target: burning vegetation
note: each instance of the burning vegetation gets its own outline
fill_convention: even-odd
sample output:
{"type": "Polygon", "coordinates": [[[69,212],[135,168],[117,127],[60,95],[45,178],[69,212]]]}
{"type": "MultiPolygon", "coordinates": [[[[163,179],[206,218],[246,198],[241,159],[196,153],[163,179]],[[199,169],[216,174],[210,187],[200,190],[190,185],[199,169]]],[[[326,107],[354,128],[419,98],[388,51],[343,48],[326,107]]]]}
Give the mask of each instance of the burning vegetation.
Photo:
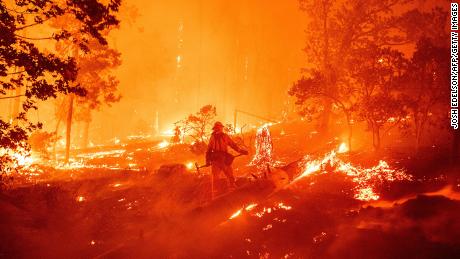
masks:
{"type": "Polygon", "coordinates": [[[303,0],[266,2],[261,0],[213,1],[209,0],[156,2],[137,0],[128,3],[117,0],[52,1],[31,1],[7,0],[0,3],[0,258],[460,258],[460,187],[459,168],[460,132],[448,127],[449,109],[449,4],[433,1],[403,0],[360,1],[344,0],[303,0]]]}

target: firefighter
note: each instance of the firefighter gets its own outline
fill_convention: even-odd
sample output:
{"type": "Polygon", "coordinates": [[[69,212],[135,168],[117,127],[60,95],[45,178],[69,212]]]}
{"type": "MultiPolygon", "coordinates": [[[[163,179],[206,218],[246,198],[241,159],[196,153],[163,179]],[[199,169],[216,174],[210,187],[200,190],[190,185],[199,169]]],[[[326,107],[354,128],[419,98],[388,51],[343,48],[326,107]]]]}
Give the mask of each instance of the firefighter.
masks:
{"type": "Polygon", "coordinates": [[[222,170],[227,177],[229,189],[234,189],[236,186],[231,164],[233,163],[234,156],[228,153],[228,147],[229,145],[232,149],[241,154],[247,155],[249,151],[239,148],[238,146],[227,134],[223,132],[224,126],[221,122],[216,122],[213,127],[213,132],[211,136],[206,154],[206,165],[211,165],[212,177],[213,175],[212,184],[212,191],[214,196],[214,182],[217,177],[222,170]]]}

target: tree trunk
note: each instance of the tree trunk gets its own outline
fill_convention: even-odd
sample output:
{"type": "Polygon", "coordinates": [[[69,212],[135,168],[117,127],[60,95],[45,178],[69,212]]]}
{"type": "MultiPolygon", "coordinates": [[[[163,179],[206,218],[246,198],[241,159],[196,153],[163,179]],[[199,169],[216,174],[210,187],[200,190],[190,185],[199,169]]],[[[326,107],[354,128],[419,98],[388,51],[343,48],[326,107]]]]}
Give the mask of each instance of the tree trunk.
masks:
{"type": "Polygon", "coordinates": [[[329,125],[330,117],[332,106],[332,102],[329,100],[325,100],[325,104],[324,109],[321,116],[319,128],[321,134],[327,134],[329,130],[329,125]]]}
{"type": "Polygon", "coordinates": [[[90,122],[85,120],[83,129],[82,144],[82,148],[85,149],[88,147],[89,141],[89,132],[90,122]]]}
{"type": "Polygon", "coordinates": [[[348,151],[351,152],[352,150],[352,124],[351,124],[349,119],[347,119],[348,125],[348,151]]]}
{"type": "Polygon", "coordinates": [[[373,146],[375,150],[379,150],[380,146],[380,136],[379,127],[373,123],[371,124],[372,128],[373,142],[373,146]]]}
{"type": "Polygon", "coordinates": [[[379,129],[380,131],[379,127],[376,127],[375,131],[377,132],[375,132],[376,136],[376,144],[375,149],[378,150],[379,150],[381,145],[380,140],[380,133],[379,129]]]}
{"type": "MultiPolygon", "coordinates": [[[[329,2],[331,2],[327,0],[322,2],[323,21],[324,41],[323,57],[322,66],[322,72],[325,77],[325,85],[327,90],[331,91],[332,82],[331,78],[332,78],[331,72],[329,64],[330,61],[329,56],[329,26],[328,22],[329,16],[329,2]]],[[[324,109],[321,116],[320,129],[321,134],[327,134],[329,130],[329,124],[330,116],[332,108],[332,100],[325,100],[324,109]]]]}
{"type": "Polygon", "coordinates": [[[58,137],[58,132],[61,121],[61,117],[59,117],[56,125],[55,132],[56,137],[54,142],[53,145],[53,154],[55,161],[57,160],[56,149],[56,145],[58,140],[57,135],[58,137]]]}
{"type": "Polygon", "coordinates": [[[372,134],[372,143],[375,150],[376,143],[375,130],[374,125],[371,121],[369,122],[368,120],[369,125],[370,123],[372,134]]]}
{"type": "Polygon", "coordinates": [[[71,130],[72,124],[73,108],[74,98],[74,94],[70,94],[69,99],[69,107],[67,115],[66,124],[66,144],[65,157],[65,161],[66,165],[69,161],[70,153],[71,130]]]}

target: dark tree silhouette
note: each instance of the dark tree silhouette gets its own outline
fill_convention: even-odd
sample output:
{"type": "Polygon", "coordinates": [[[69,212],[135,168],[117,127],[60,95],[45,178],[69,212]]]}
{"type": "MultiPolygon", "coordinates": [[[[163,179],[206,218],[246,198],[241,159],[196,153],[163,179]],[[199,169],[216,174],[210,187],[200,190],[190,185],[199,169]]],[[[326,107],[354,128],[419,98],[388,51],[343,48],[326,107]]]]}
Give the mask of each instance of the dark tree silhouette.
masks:
{"type": "Polygon", "coordinates": [[[83,52],[90,52],[89,41],[95,38],[100,44],[107,45],[107,42],[102,31],[119,23],[115,15],[120,5],[120,0],[112,0],[105,4],[98,0],[58,1],[49,0],[45,1],[18,0],[7,3],[0,1],[0,98],[8,98],[7,91],[24,87],[26,92],[19,94],[25,96],[22,106],[23,110],[15,119],[14,123],[0,118],[0,147],[7,151],[1,153],[0,168],[2,172],[7,170],[8,163],[14,158],[10,154],[11,150],[16,150],[21,147],[26,148],[25,141],[31,131],[41,127],[40,123],[32,123],[27,120],[27,111],[31,109],[37,109],[35,104],[37,100],[45,100],[56,97],[58,93],[65,94],[74,94],[78,96],[83,96],[87,92],[75,82],[77,74],[76,61],[70,56],[60,57],[52,53],[46,52],[37,46],[37,41],[46,40],[54,42],[66,39],[75,42],[83,52]],[[78,33],[71,34],[65,24],[61,27],[54,30],[53,35],[44,36],[25,35],[24,31],[36,26],[48,26],[44,23],[65,16],[71,17],[80,23],[78,33]]]}
{"type": "Polygon", "coordinates": [[[387,48],[380,48],[374,44],[364,49],[358,50],[355,54],[349,65],[353,77],[356,81],[359,101],[358,106],[357,113],[361,119],[367,122],[368,128],[372,135],[373,145],[375,149],[379,149],[381,144],[381,138],[382,130],[388,131],[398,125],[406,116],[406,111],[404,105],[404,98],[400,98],[403,87],[401,83],[401,77],[407,69],[407,61],[401,52],[387,48]]]}
{"type": "MultiPolygon", "coordinates": [[[[322,92],[328,93],[342,90],[337,86],[345,81],[348,74],[347,69],[344,65],[356,50],[373,44],[382,47],[406,44],[412,40],[407,32],[408,28],[402,25],[404,18],[408,13],[397,13],[395,9],[404,9],[417,0],[378,0],[364,1],[344,0],[340,1],[330,0],[299,0],[301,8],[309,16],[309,22],[306,31],[306,45],[304,49],[307,59],[305,70],[305,78],[314,77],[318,71],[322,77],[321,84],[322,92]]],[[[338,102],[326,96],[322,98],[318,98],[316,103],[321,112],[321,117],[318,117],[320,131],[327,131],[333,104],[338,102]]]]}
{"type": "Polygon", "coordinates": [[[211,105],[206,105],[201,107],[199,111],[194,114],[191,114],[185,119],[175,123],[176,131],[184,137],[189,136],[194,140],[191,148],[194,153],[203,154],[206,150],[206,141],[210,132],[213,121],[217,114],[216,111],[216,107],[211,105]]]}
{"type": "Polygon", "coordinates": [[[404,91],[409,113],[412,117],[412,121],[409,125],[413,129],[414,137],[415,150],[418,151],[424,136],[425,131],[433,124],[438,124],[437,127],[444,125],[450,125],[448,120],[449,102],[450,65],[449,58],[449,50],[447,47],[437,46],[429,39],[420,39],[417,45],[417,49],[412,58],[409,67],[408,72],[405,76],[405,83],[407,86],[404,91]]]}

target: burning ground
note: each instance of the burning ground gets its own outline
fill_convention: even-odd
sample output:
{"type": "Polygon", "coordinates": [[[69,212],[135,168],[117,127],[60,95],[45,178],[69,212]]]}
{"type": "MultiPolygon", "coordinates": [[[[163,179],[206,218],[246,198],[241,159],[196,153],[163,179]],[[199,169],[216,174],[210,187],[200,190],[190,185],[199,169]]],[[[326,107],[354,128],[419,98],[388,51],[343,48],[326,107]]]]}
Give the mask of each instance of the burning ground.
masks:
{"type": "MultiPolygon", "coordinates": [[[[256,166],[250,166],[254,156],[237,159],[234,166],[240,188],[210,201],[210,180],[208,168],[197,173],[189,163],[203,159],[193,155],[181,146],[169,146],[162,141],[154,142],[121,143],[117,146],[88,150],[75,155],[76,159],[68,167],[45,165],[38,168],[20,184],[12,185],[0,195],[1,238],[0,255],[7,258],[63,258],[264,258],[452,258],[460,256],[460,225],[458,220],[460,208],[460,183],[456,177],[457,170],[449,166],[443,157],[443,150],[431,149],[417,158],[410,158],[403,152],[392,151],[348,153],[344,146],[333,141],[320,147],[301,147],[303,143],[293,143],[288,131],[281,135],[273,128],[273,166],[267,180],[256,166]],[[178,162],[185,165],[168,167],[158,170],[159,166],[178,162]],[[287,143],[295,147],[288,150],[287,143]]],[[[220,186],[223,194],[225,183],[223,178],[220,186]]]]}

